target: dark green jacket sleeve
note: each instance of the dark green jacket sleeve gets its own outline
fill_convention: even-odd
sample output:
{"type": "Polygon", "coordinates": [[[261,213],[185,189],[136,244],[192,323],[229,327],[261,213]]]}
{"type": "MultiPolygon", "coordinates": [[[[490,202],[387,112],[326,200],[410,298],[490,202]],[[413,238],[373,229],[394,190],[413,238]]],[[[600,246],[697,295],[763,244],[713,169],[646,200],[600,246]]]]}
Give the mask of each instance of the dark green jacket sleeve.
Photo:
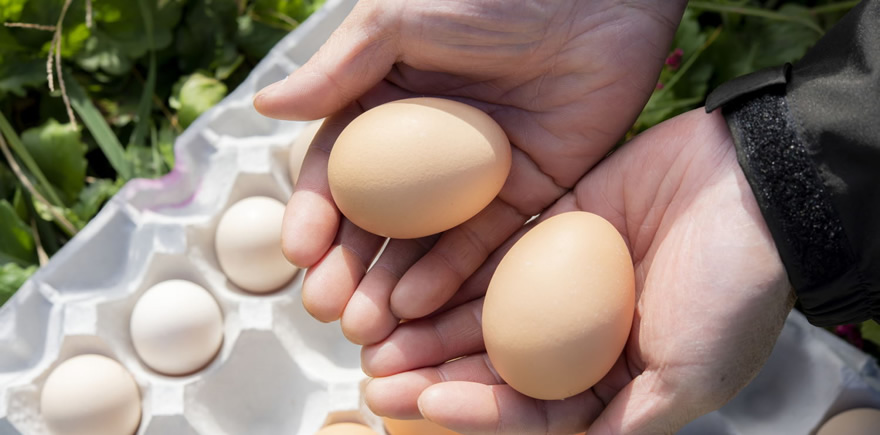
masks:
{"type": "Polygon", "coordinates": [[[738,78],[719,87],[707,100],[707,112],[721,106],[736,145],[739,162],[752,188],[798,297],[801,308],[812,323],[825,326],[880,318],[880,0],[863,0],[797,63],[738,78]]]}

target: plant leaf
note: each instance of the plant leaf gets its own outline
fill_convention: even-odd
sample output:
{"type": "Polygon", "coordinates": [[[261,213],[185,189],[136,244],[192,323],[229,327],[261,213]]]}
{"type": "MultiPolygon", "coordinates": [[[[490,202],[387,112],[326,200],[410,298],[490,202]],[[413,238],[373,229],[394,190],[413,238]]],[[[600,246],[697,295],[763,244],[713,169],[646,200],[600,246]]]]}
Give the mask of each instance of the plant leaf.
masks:
{"type": "Polygon", "coordinates": [[[23,144],[45,175],[48,180],[60,195],[64,204],[72,205],[84,186],[87,162],[85,158],[86,146],[80,141],[80,133],[69,124],[59,124],[55,119],[51,119],[39,127],[28,129],[22,133],[21,138],[23,144]]]}
{"type": "Polygon", "coordinates": [[[37,266],[33,265],[23,268],[14,263],[8,263],[0,266],[0,307],[7,302],[12,296],[37,270],[37,266]]]}
{"type": "Polygon", "coordinates": [[[120,188],[122,184],[106,179],[98,179],[80,192],[78,202],[72,207],[72,211],[84,222],[88,222],[93,217],[94,217],[106,201],[114,195],[120,188]]]}
{"type": "Polygon", "coordinates": [[[34,264],[36,261],[36,255],[35,244],[30,227],[21,220],[13,207],[6,199],[0,200],[0,222],[4,222],[0,227],[0,264],[4,264],[13,262],[23,266],[34,264]]]}
{"type": "Polygon", "coordinates": [[[880,346],[880,324],[872,320],[868,320],[870,321],[863,322],[860,327],[860,331],[863,338],[870,341],[879,346],[880,346]]]}
{"type": "Polygon", "coordinates": [[[180,106],[178,114],[179,121],[184,128],[189,126],[196,118],[219,102],[226,96],[227,90],[226,85],[216,79],[204,75],[200,73],[196,73],[189,76],[184,82],[180,89],[180,93],[177,98],[180,106]]]}
{"type": "Polygon", "coordinates": [[[131,171],[129,163],[125,159],[125,151],[118,139],[103,117],[86,94],[84,89],[73,79],[69,79],[67,86],[72,106],[88,129],[109,162],[120,177],[126,180],[131,179],[131,171]]]}

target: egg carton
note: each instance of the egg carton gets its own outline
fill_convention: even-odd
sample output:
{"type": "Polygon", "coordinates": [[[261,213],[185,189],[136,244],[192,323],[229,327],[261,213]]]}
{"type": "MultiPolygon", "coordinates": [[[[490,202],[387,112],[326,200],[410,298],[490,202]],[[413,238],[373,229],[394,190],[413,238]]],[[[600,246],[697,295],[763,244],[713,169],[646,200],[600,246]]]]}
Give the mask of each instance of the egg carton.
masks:
{"type": "Polygon", "coordinates": [[[301,304],[302,270],[278,292],[260,295],[245,292],[226,278],[214,252],[214,234],[223,211],[241,199],[262,195],[285,202],[293,191],[287,167],[290,144],[308,124],[267,119],[254,111],[251,100],[255,91],[286,76],[315,53],[356,2],[331,0],[280,43],[237,90],[199,119],[179,137],[175,147],[177,165],[169,175],[157,180],[133,180],[111,199],[93,221],[19,290],[0,312],[0,435],[49,433],[39,409],[41,388],[54,368],[73,356],[91,353],[106,355],[126,367],[140,387],[143,414],[137,434],[151,435],[228,434],[312,434],[329,421],[358,420],[381,430],[378,419],[363,408],[360,389],[365,376],[360,368],[359,347],[347,342],[337,324],[323,324],[310,317],[301,304]],[[136,301],[151,286],[170,279],[185,279],[206,288],[219,304],[224,316],[224,339],[218,355],[204,368],[188,376],[166,376],[151,369],[136,355],[129,332],[129,321],[136,301]]]}
{"type": "MultiPolygon", "coordinates": [[[[313,55],[354,6],[356,0],[328,0],[325,6],[280,42],[239,88],[188,128],[175,143],[176,165],[172,172],[159,180],[131,180],[73,240],[31,278],[0,311],[0,435],[48,433],[39,411],[40,393],[48,375],[60,363],[76,355],[98,352],[120,362],[133,376],[140,388],[143,408],[138,435],[261,435],[314,434],[321,426],[334,421],[361,421],[383,434],[380,420],[363,406],[359,348],[345,340],[337,324],[323,324],[312,319],[301,306],[302,270],[284,289],[260,296],[242,291],[224,276],[214,252],[214,233],[223,212],[240,199],[264,195],[284,202],[292,192],[287,162],[289,146],[308,124],[267,119],[255,112],[250,101],[257,90],[286,76],[313,55]],[[150,369],[136,355],[128,332],[131,312],[138,298],[153,285],[171,279],[186,279],[210,290],[224,314],[224,340],[219,353],[208,366],[189,376],[165,376],[150,369]]],[[[813,328],[796,312],[789,317],[769,361],[757,378],[726,406],[685,426],[681,434],[807,434],[835,412],[858,406],[880,407],[880,377],[876,361],[821,329],[813,328]]]]}

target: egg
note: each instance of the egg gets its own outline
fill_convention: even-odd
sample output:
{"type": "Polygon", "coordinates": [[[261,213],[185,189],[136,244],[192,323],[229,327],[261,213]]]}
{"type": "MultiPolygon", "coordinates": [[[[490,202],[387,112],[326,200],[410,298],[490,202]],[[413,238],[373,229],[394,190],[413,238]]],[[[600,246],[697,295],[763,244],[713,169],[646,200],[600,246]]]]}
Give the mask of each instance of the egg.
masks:
{"type": "Polygon", "coordinates": [[[40,411],[51,433],[55,435],[131,435],[137,430],[141,417],[141,401],[139,389],[131,375],[117,362],[104,356],[92,354],[87,354],[71,358],[58,365],[49,375],[42,389],[40,399],[40,411]]]}
{"type": "Polygon", "coordinates": [[[388,237],[406,239],[426,236],[447,230],[466,221],[485,208],[500,191],[511,168],[511,149],[506,135],[499,125],[487,114],[467,104],[438,98],[414,98],[390,102],[371,109],[356,118],[341,132],[332,149],[328,165],[328,180],[333,199],[342,213],[356,225],[372,233],[388,237]]]}
{"type": "Polygon", "coordinates": [[[388,435],[459,435],[458,432],[455,432],[430,421],[424,419],[406,420],[400,420],[387,418],[383,417],[382,420],[385,426],[388,435]]]}
{"type": "Polygon", "coordinates": [[[216,301],[206,289],[194,283],[183,280],[170,280],[158,284],[147,290],[138,300],[132,312],[130,323],[130,333],[135,351],[147,366],[158,372],[168,375],[184,375],[198,370],[210,362],[217,353],[223,340],[223,320],[221,311],[216,301]]]}
{"type": "Polygon", "coordinates": [[[290,179],[292,184],[296,185],[301,168],[306,154],[312,142],[323,122],[323,119],[308,123],[299,135],[290,146],[288,158],[288,164],[290,179]]]}
{"type": "Polygon", "coordinates": [[[281,229],[285,206],[279,201],[269,197],[255,196],[238,201],[223,214],[217,227],[215,239],[215,250],[220,267],[231,282],[247,291],[255,293],[268,293],[278,289],[290,281],[297,274],[298,268],[289,263],[283,255],[281,248],[281,229]]]}
{"type": "Polygon", "coordinates": [[[324,427],[315,434],[318,435],[379,435],[379,434],[367,426],[356,423],[336,423],[324,427]]]}
{"type": "Polygon", "coordinates": [[[859,408],[846,411],[836,415],[823,424],[815,435],[874,435],[880,432],[880,410],[871,408],[859,408]]]}
{"type": "Polygon", "coordinates": [[[492,277],[486,293],[482,315],[483,338],[490,361],[503,380],[516,390],[530,397],[546,400],[564,399],[589,389],[607,373],[621,354],[629,334],[633,316],[635,294],[633,265],[627,246],[614,226],[599,216],[585,212],[569,212],[551,217],[532,228],[505,254],[492,277]]]}

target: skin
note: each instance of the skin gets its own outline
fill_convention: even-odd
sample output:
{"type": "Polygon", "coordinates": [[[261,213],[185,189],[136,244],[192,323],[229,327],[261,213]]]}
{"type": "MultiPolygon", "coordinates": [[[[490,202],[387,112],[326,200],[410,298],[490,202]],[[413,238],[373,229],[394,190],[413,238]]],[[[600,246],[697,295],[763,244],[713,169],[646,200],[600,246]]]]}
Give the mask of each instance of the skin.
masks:
{"type": "Polygon", "coordinates": [[[253,103],[262,114],[283,119],[309,120],[329,116],[310,149],[284,218],[283,252],[295,264],[309,268],[303,287],[303,306],[320,321],[341,320],[343,331],[352,342],[363,344],[363,369],[376,378],[366,386],[367,402],[377,414],[403,418],[422,416],[463,433],[572,433],[589,429],[591,434],[670,434],[687,422],[722,405],[753,377],[766,359],[792,305],[790,289],[775,248],[736,161],[732,144],[720,116],[693,112],[658,126],[604,158],[635,118],[652,91],[685,2],[679,1],[555,1],[510,3],[501,1],[362,0],[335,34],[310,61],[285,80],[260,91],[253,103]],[[482,296],[496,264],[521,233],[528,218],[541,212],[543,218],[576,208],[599,214],[614,224],[629,243],[636,269],[638,299],[632,332],[623,355],[607,377],[589,391],[564,401],[542,402],[518,394],[497,378],[484,352],[480,324],[482,296]],[[417,95],[435,95],[464,101],[489,113],[508,133],[515,156],[511,174],[497,199],[473,219],[443,234],[416,240],[391,240],[374,265],[367,270],[385,240],[357,228],[338,213],[327,187],[326,161],[335,138],[351,119],[377,104],[417,95]]]}
{"type": "Polygon", "coordinates": [[[616,226],[632,251],[636,280],[637,305],[630,336],[622,356],[606,377],[590,390],[563,401],[539,401],[517,393],[498,377],[485,353],[480,324],[483,296],[494,268],[506,251],[527,228],[509,240],[465,283],[448,310],[430,317],[402,324],[383,342],[362,349],[363,369],[375,378],[366,387],[366,402],[379,414],[400,418],[424,417],[463,433],[567,434],[588,430],[587,434],[671,434],[698,416],[719,408],[755,376],[767,359],[794,301],[781,261],[751,191],[737,163],[734,146],[721,116],[696,110],[648,130],[597,166],[541,216],[541,220],[565,211],[583,210],[598,214],[616,226]]]}
{"type": "Polygon", "coordinates": [[[254,107],[265,115],[282,119],[307,120],[330,116],[307,153],[296,189],[288,204],[282,235],[283,252],[293,264],[309,268],[303,287],[303,305],[316,319],[327,322],[340,319],[345,336],[357,344],[373,344],[389,336],[400,320],[423,317],[439,309],[496,248],[518,230],[529,217],[541,212],[565,193],[610,150],[634,120],[653,90],[684,5],[684,1],[576,1],[518,1],[514,8],[509,1],[368,0],[359,2],[346,20],[312,59],[283,81],[267,87],[255,96],[254,107]],[[513,164],[509,178],[495,201],[473,219],[440,235],[414,240],[392,240],[374,268],[366,270],[385,240],[357,228],[341,216],[330,195],[326,169],[332,143],[347,123],[365,110],[391,100],[427,94],[461,100],[488,112],[507,132],[513,148],[513,164]]]}

